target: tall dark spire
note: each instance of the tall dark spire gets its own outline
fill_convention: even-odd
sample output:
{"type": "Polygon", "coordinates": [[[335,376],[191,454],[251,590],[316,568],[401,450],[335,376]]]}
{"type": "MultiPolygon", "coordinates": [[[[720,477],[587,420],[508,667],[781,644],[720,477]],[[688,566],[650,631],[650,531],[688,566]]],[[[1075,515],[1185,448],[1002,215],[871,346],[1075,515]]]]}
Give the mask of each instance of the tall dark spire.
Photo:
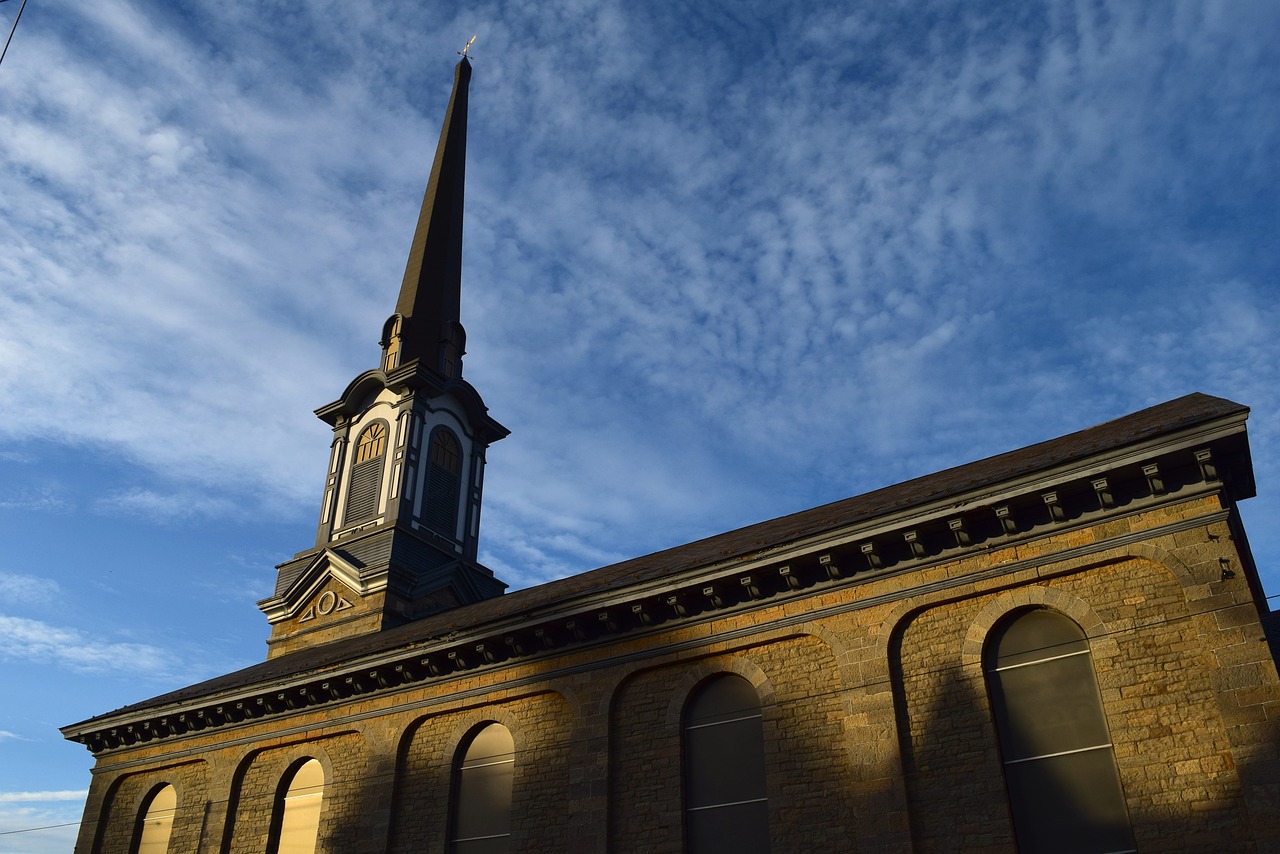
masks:
{"type": "Polygon", "coordinates": [[[384,371],[417,359],[446,378],[460,374],[465,338],[460,322],[460,299],[468,91],[472,68],[465,55],[456,66],[454,84],[411,247],[394,316],[389,320],[383,336],[384,371]]]}
{"type": "Polygon", "coordinates": [[[436,612],[500,595],[505,585],[477,560],[484,466],[488,447],[509,432],[490,415],[479,393],[460,375],[464,336],[459,319],[467,101],[471,68],[465,56],[459,64],[395,311],[384,325],[382,365],[356,376],[338,399],[315,411],[333,430],[315,545],[279,566],[275,593],[259,603],[271,625],[270,656],[386,629],[436,612]]]}

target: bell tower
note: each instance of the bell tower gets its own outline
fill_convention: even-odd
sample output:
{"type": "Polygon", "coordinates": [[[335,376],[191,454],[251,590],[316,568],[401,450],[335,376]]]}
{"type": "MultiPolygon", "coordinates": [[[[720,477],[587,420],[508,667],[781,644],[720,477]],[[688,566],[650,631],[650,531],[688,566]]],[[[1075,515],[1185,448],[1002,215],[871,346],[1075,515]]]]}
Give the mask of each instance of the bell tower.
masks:
{"type": "Polygon", "coordinates": [[[268,658],[341,638],[371,633],[446,609],[500,595],[506,586],[476,560],[486,448],[510,432],[490,416],[480,394],[462,377],[466,335],[460,320],[460,301],[467,106],[471,67],[465,55],[456,66],[454,84],[394,312],[382,326],[380,366],[356,377],[338,399],[315,412],[334,429],[315,545],[279,566],[274,595],[258,603],[272,627],[268,658]]]}

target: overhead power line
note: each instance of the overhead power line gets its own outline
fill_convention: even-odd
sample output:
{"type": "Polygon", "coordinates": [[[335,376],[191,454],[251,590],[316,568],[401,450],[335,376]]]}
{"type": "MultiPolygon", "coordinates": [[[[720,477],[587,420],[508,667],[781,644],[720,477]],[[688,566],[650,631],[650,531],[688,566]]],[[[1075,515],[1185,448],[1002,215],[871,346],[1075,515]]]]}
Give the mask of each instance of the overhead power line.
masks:
{"type": "MultiPolygon", "coordinates": [[[[11,835],[21,833],[27,833],[69,827],[81,824],[83,822],[78,821],[65,823],[27,828],[23,828],[14,830],[0,831],[0,836],[11,835]]],[[[5,2],[5,0],[0,0],[0,2],[5,2]]]]}
{"type": "MultiPolygon", "coordinates": [[[[2,63],[19,21],[26,4],[27,0],[22,0],[3,48],[0,52],[0,63],[2,63]]],[[[8,1],[6,0],[0,0],[0,3],[8,1]]]]}

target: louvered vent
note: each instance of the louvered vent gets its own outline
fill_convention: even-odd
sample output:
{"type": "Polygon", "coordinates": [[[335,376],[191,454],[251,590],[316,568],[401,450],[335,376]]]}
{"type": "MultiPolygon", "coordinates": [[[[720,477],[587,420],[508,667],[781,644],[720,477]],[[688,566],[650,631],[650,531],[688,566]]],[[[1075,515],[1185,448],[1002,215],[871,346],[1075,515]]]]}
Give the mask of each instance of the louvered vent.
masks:
{"type": "Polygon", "coordinates": [[[376,513],[380,491],[382,466],[387,443],[387,425],[381,421],[375,421],[364,430],[357,443],[355,458],[351,473],[344,523],[358,522],[371,518],[376,513]]]}
{"type": "Polygon", "coordinates": [[[377,510],[381,481],[383,457],[378,456],[353,466],[344,521],[348,523],[361,521],[372,517],[377,510]]]}
{"type": "Polygon", "coordinates": [[[451,538],[456,538],[457,514],[459,477],[432,463],[429,469],[425,509],[426,522],[430,528],[451,538]]]}
{"type": "Polygon", "coordinates": [[[431,529],[452,539],[457,539],[457,522],[461,467],[461,447],[455,436],[446,429],[438,428],[432,433],[428,457],[428,474],[424,513],[427,524],[431,529]]]}

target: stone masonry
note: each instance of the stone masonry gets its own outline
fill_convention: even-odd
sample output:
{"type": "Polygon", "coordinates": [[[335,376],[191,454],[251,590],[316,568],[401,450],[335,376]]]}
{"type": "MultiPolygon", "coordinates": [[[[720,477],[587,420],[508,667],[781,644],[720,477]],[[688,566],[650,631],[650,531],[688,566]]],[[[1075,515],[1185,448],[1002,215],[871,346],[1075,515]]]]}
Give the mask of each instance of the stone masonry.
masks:
{"type": "Polygon", "coordinates": [[[1014,841],[982,666],[983,639],[1002,616],[1030,606],[1052,608],[1076,621],[1088,636],[1133,826],[1142,851],[1280,851],[1280,687],[1232,527],[1218,495],[1207,494],[1100,524],[965,554],[916,572],[889,575],[635,637],[624,635],[517,663],[481,668],[410,688],[367,692],[324,707],[105,750],[100,755],[78,851],[125,851],[144,795],[164,782],[177,786],[180,800],[171,851],[263,852],[282,775],[304,756],[320,759],[328,781],[318,850],[329,852],[444,850],[453,766],[459,745],[484,721],[503,722],[516,740],[512,851],[678,852],[682,850],[680,714],[684,700],[701,680],[720,672],[738,673],[758,688],[764,710],[770,823],[775,851],[1008,851],[1014,841]]]}

